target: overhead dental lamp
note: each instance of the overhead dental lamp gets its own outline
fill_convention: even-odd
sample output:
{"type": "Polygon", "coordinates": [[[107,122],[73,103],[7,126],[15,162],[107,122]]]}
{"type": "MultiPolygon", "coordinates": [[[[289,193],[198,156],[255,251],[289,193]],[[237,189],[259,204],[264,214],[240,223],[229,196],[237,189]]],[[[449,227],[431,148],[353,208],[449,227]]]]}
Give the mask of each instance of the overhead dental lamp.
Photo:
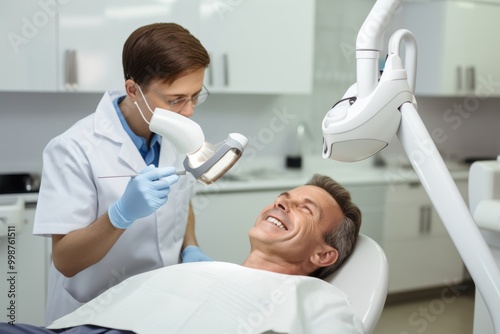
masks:
{"type": "Polygon", "coordinates": [[[379,71],[379,59],[383,35],[393,14],[401,4],[402,0],[377,0],[361,28],[356,41],[357,82],[349,88],[342,99],[327,113],[322,122],[323,140],[322,157],[345,162],[354,162],[368,158],[386,147],[395,134],[401,143],[414,169],[444,224],[486,305],[495,329],[495,333],[500,334],[500,270],[487,244],[483,238],[434,143],[417,112],[417,104],[413,94],[415,90],[417,49],[415,39],[411,32],[403,29],[395,32],[389,40],[387,61],[381,75],[379,71]],[[405,42],[406,54],[404,63],[400,56],[401,41],[405,42]]]}
{"type": "Polygon", "coordinates": [[[240,158],[248,142],[246,137],[238,133],[233,133],[229,134],[224,142],[214,145],[206,141],[204,134],[200,126],[195,122],[186,117],[174,112],[160,108],[156,108],[149,124],[150,130],[172,141],[178,153],[187,154],[183,164],[186,171],[190,173],[200,182],[208,185],[213,183],[226,173],[240,158]]]}

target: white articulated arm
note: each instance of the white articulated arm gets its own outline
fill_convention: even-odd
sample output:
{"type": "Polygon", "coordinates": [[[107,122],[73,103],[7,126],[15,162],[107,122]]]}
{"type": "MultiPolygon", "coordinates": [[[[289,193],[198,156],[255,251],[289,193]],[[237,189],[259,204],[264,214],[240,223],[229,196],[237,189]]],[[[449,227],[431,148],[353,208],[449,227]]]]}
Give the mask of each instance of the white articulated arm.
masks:
{"type": "Polygon", "coordinates": [[[389,53],[383,73],[379,78],[378,62],[383,34],[392,16],[403,0],[378,0],[370,12],[358,35],[356,46],[357,70],[357,83],[351,86],[341,100],[326,114],[322,124],[323,136],[323,157],[346,162],[352,162],[368,158],[388,145],[389,141],[396,133],[416,172],[470,273],[485,302],[494,324],[496,334],[500,333],[500,271],[488,246],[481,234],[468,208],[460,194],[434,143],[417,112],[415,99],[413,95],[416,81],[416,42],[410,31],[402,30],[395,32],[389,41],[389,53]],[[402,39],[406,41],[406,56],[404,65],[398,54],[402,39]]]}
{"type": "Polygon", "coordinates": [[[365,20],[358,34],[356,42],[357,74],[358,97],[362,98],[370,94],[374,89],[378,81],[380,52],[382,48],[382,44],[384,32],[388,25],[393,15],[401,4],[402,0],[378,0],[365,20]]]}
{"type": "Polygon", "coordinates": [[[500,271],[488,245],[482,236],[444,162],[422,121],[413,105],[408,103],[401,106],[402,120],[398,133],[398,137],[412,165],[441,219],[447,231],[455,245],[487,306],[497,334],[500,333],[500,277],[500,271]]]}

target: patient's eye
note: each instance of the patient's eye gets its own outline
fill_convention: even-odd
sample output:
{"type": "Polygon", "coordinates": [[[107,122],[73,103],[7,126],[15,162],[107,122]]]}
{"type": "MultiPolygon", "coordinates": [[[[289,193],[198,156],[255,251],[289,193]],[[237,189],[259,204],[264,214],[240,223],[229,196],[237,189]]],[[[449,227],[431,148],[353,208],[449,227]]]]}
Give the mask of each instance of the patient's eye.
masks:
{"type": "Polygon", "coordinates": [[[310,214],[312,215],[313,214],[313,210],[307,205],[305,205],[301,207],[310,214]]]}

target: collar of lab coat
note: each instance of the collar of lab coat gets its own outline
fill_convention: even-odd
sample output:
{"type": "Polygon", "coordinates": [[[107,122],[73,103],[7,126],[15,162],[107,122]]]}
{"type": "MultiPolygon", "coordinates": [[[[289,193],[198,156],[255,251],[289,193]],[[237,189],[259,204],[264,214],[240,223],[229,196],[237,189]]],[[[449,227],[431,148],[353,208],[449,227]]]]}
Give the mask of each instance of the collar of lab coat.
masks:
{"type": "Polygon", "coordinates": [[[96,135],[101,136],[120,145],[119,158],[128,165],[136,172],[138,172],[146,167],[144,160],[130,137],[122,126],[113,104],[113,100],[121,96],[126,95],[125,91],[107,91],[102,98],[97,107],[94,120],[94,131],[96,135]]]}
{"type": "MultiPolygon", "coordinates": [[[[146,167],[144,160],[130,137],[122,126],[113,104],[113,102],[116,98],[126,95],[125,91],[116,90],[118,91],[107,91],[102,98],[96,110],[94,122],[94,129],[95,133],[121,145],[119,154],[119,158],[130,166],[136,172],[138,172],[146,167]]],[[[176,153],[174,145],[166,139],[161,138],[159,166],[174,166],[179,169],[183,169],[182,162],[182,156],[176,153]]]]}

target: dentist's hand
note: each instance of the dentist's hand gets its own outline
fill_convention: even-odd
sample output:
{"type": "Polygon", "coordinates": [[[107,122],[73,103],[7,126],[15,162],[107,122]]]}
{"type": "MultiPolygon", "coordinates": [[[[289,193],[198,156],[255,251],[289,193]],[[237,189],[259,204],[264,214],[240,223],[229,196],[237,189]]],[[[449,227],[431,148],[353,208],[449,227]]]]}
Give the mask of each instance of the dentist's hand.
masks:
{"type": "Polygon", "coordinates": [[[206,255],[199,247],[195,246],[188,246],[182,251],[181,256],[182,263],[196,262],[209,261],[214,261],[214,260],[206,255]]]}
{"type": "Polygon", "coordinates": [[[135,220],[150,215],[167,202],[170,190],[170,186],[177,182],[180,177],[175,174],[175,167],[170,167],[156,168],[152,164],[141,171],[138,176],[132,178],[126,188],[122,197],[115,202],[108,210],[108,214],[111,222],[115,227],[123,229],[128,228],[135,220]]]}

